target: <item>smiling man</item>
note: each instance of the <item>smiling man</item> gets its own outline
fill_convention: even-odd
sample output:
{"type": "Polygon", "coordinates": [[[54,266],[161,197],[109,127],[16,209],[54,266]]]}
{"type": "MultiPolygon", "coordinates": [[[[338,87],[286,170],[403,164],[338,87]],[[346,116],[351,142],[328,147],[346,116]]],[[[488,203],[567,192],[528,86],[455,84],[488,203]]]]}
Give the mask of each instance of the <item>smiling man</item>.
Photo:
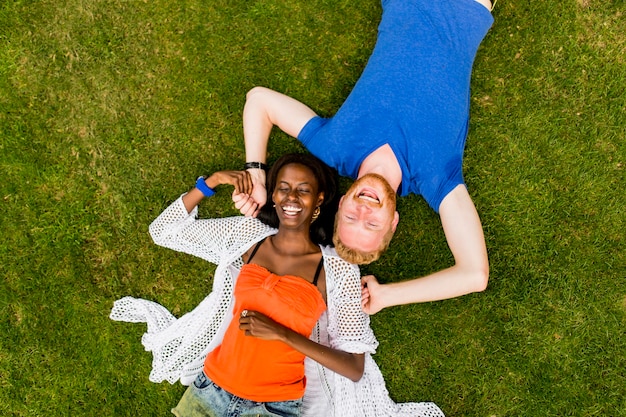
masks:
{"type": "Polygon", "coordinates": [[[395,198],[413,193],[422,195],[432,209],[439,213],[446,239],[455,261],[454,265],[432,274],[407,281],[380,285],[373,276],[363,277],[363,309],[370,314],[392,305],[439,300],[484,290],[488,280],[488,258],[480,219],[464,182],[462,171],[463,154],[469,126],[470,76],[476,52],[493,21],[488,0],[382,0],[383,14],[375,47],[363,73],[345,102],[333,117],[323,118],[299,101],[263,87],[256,87],[248,93],[243,117],[247,164],[256,188],[249,198],[236,197],[235,205],[244,214],[253,215],[264,202],[264,172],[253,167],[265,162],[268,139],[274,125],[297,139],[311,152],[344,175],[357,179],[341,200],[336,220],[334,240],[338,254],[350,262],[364,264],[375,261],[388,245],[398,223],[395,198]]]}

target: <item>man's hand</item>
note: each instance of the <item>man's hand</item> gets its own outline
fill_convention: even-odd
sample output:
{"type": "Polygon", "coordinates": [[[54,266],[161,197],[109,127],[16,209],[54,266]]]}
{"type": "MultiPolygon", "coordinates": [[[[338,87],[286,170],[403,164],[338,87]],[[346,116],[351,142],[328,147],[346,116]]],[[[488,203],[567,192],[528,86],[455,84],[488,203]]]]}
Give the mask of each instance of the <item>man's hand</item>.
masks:
{"type": "Polygon", "coordinates": [[[362,290],[361,297],[361,302],[362,310],[366,313],[372,315],[380,311],[385,307],[381,302],[383,287],[373,275],[368,275],[361,278],[361,286],[362,290]]]}
{"type": "Polygon", "coordinates": [[[246,171],[249,175],[252,185],[250,190],[244,193],[233,192],[232,199],[237,209],[245,216],[256,217],[261,207],[263,207],[267,199],[267,193],[265,185],[265,170],[253,168],[246,171]]]}
{"type": "Polygon", "coordinates": [[[256,217],[260,209],[259,206],[249,194],[233,192],[232,197],[232,201],[234,202],[235,208],[239,210],[243,215],[250,217],[256,217]]]}
{"type": "Polygon", "coordinates": [[[261,313],[256,311],[248,310],[243,310],[240,315],[239,322],[239,326],[240,330],[244,331],[246,336],[251,336],[266,340],[274,340],[281,341],[285,339],[284,334],[288,329],[261,313]]]}

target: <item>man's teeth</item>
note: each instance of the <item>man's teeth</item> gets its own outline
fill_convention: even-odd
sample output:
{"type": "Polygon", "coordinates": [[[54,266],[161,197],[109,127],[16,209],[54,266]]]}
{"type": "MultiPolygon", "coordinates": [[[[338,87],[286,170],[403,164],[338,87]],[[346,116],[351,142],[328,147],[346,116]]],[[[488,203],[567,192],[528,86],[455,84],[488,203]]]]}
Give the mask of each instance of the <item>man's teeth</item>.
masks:
{"type": "Polygon", "coordinates": [[[361,199],[363,199],[370,202],[376,203],[380,203],[380,201],[376,198],[374,198],[368,195],[364,194],[360,194],[359,197],[361,199]]]}
{"type": "Polygon", "coordinates": [[[287,206],[282,207],[282,208],[285,213],[289,215],[294,215],[302,211],[302,208],[287,206]]]}

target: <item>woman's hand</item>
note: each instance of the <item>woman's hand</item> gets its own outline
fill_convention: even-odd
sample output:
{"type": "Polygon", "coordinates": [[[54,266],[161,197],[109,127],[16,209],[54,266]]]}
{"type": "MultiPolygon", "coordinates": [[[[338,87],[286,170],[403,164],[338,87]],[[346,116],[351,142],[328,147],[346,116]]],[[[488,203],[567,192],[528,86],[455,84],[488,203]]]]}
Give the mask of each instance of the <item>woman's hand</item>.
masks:
{"type": "Polygon", "coordinates": [[[251,336],[266,340],[271,340],[280,341],[316,361],[322,365],[356,382],[362,377],[364,370],[364,354],[350,353],[335,349],[319,344],[300,334],[276,322],[263,314],[256,311],[248,310],[242,310],[239,320],[239,328],[244,331],[246,336],[251,336]]]}
{"type": "Polygon", "coordinates": [[[239,319],[239,326],[240,330],[244,331],[246,336],[251,336],[266,340],[272,340],[283,341],[285,338],[285,334],[290,331],[292,331],[263,314],[259,312],[251,310],[243,310],[239,319]]]}
{"type": "MultiPolygon", "coordinates": [[[[252,192],[253,183],[249,173],[246,171],[219,171],[212,174],[204,180],[207,186],[213,189],[220,185],[233,185],[235,189],[233,195],[238,194],[236,195],[246,196],[252,192]]],[[[197,188],[193,188],[181,198],[189,214],[205,197],[204,193],[197,188]]]]}
{"type": "Polygon", "coordinates": [[[250,194],[253,190],[253,184],[252,179],[248,171],[230,171],[219,171],[214,173],[205,179],[207,186],[214,188],[220,185],[230,185],[234,186],[234,193],[241,194],[250,194]]]}

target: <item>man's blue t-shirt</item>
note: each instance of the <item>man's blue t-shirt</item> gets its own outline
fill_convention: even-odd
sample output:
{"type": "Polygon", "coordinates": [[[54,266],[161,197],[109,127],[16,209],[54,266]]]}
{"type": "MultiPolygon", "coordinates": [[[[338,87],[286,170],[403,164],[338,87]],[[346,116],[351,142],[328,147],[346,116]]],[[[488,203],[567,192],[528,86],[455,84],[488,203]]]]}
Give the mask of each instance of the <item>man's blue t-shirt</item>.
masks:
{"type": "Polygon", "coordinates": [[[398,193],[403,196],[412,193],[421,194],[437,213],[444,197],[458,185],[463,183],[462,160],[469,121],[470,80],[473,61],[480,43],[491,26],[493,19],[489,11],[482,5],[473,0],[383,0],[383,13],[374,50],[358,82],[335,116],[331,118],[315,117],[308,122],[297,137],[306,148],[329,165],[335,167],[341,175],[356,178],[361,164],[368,155],[385,144],[390,145],[402,169],[402,183],[398,193]]]}

